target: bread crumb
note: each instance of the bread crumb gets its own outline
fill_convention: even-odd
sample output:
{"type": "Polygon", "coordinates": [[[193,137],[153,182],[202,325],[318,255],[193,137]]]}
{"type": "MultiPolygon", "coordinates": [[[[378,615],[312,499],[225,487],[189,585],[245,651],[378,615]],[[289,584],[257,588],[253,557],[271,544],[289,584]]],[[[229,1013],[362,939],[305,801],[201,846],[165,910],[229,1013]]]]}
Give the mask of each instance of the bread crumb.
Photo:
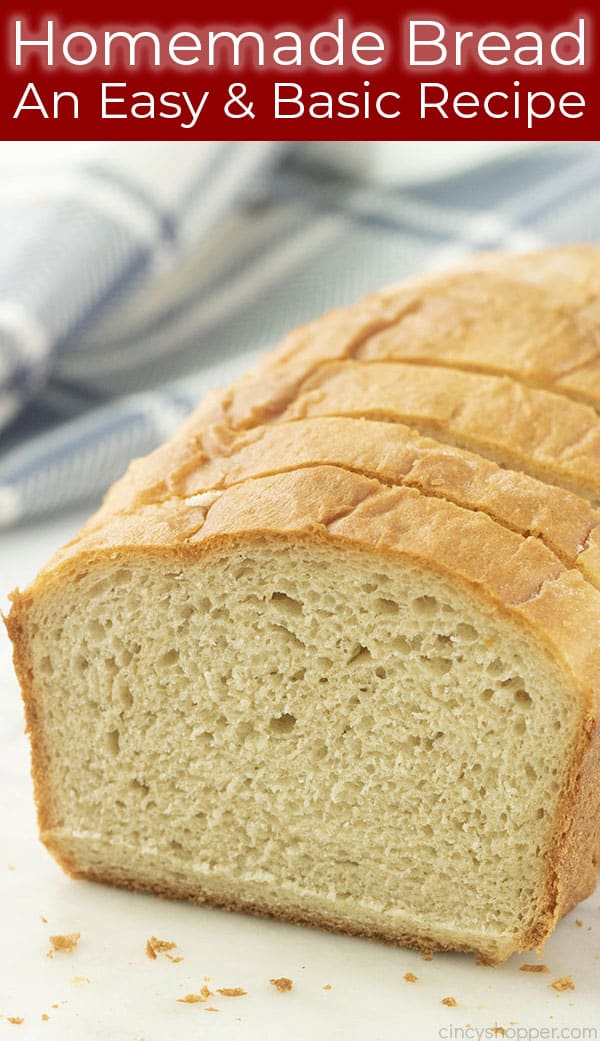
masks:
{"type": "Polygon", "coordinates": [[[51,947],[46,956],[52,958],[55,952],[71,953],[77,945],[80,938],[80,932],[69,934],[59,935],[53,935],[49,936],[51,947]]]}
{"type": "MultiPolygon", "coordinates": [[[[8,864],[8,871],[12,872],[15,871],[15,865],[13,864],[8,864]]],[[[13,1021],[11,1020],[9,1019],[9,1021],[13,1021]]]]}
{"type": "Polygon", "coordinates": [[[492,1028],[492,1033],[496,1035],[505,1036],[506,1032],[504,1028],[501,1026],[497,1026],[492,1028]]]}
{"type": "Polygon", "coordinates": [[[59,1008],[59,1004],[57,1003],[51,1005],[52,1008],[57,1009],[59,1008]]]}
{"type": "Polygon", "coordinates": [[[428,962],[433,960],[433,954],[429,953],[425,953],[421,955],[422,960],[427,961],[429,961],[428,962]]]}
{"type": "Polygon", "coordinates": [[[274,978],[269,981],[279,992],[286,992],[291,991],[293,986],[293,982],[291,979],[284,977],[274,978]]]}
{"type": "Polygon", "coordinates": [[[45,1013],[41,1014],[41,1020],[43,1021],[47,1021],[49,1020],[49,1016],[45,1013]]]}
{"type": "Polygon", "coordinates": [[[534,973],[548,973],[549,971],[548,967],[544,964],[527,964],[527,963],[520,966],[520,971],[534,973]]]}
{"type": "Polygon", "coordinates": [[[185,959],[181,956],[174,956],[171,954],[167,952],[166,954],[166,958],[175,964],[181,962],[185,959]]]}
{"type": "Polygon", "coordinates": [[[440,1003],[448,1007],[457,1007],[457,1002],[455,998],[451,996],[449,996],[442,999],[440,1003]]]}
{"type": "Polygon", "coordinates": [[[177,1000],[178,1003],[187,1003],[194,1004],[192,1003],[206,1002],[211,997],[215,995],[205,986],[203,986],[198,994],[192,993],[188,994],[183,998],[177,1000]]]}
{"type": "Polygon", "coordinates": [[[211,977],[205,975],[203,978],[204,982],[209,982],[211,981],[211,977]]]}
{"type": "Polygon", "coordinates": [[[47,924],[47,920],[44,915],[40,915],[40,922],[43,924],[47,924]]]}
{"type": "Polygon", "coordinates": [[[77,986],[86,983],[91,983],[91,980],[89,978],[82,976],[74,976],[72,979],[72,983],[77,986]]]}
{"type": "Polygon", "coordinates": [[[152,936],[146,943],[146,956],[152,960],[156,960],[157,954],[172,950],[177,946],[175,942],[167,941],[158,939],[156,936],[152,936]]]}
{"type": "Polygon", "coordinates": [[[412,972],[408,972],[404,974],[404,979],[406,982],[413,983],[417,981],[418,977],[414,974],[412,972]]]}
{"type": "Polygon", "coordinates": [[[210,1012],[217,1012],[220,1010],[216,1007],[208,1006],[205,1010],[205,1011],[210,1012]]]}
{"type": "Polygon", "coordinates": [[[332,985],[330,984],[328,984],[323,986],[323,989],[328,991],[332,990],[332,985]]]}
{"type": "Polygon", "coordinates": [[[243,988],[239,987],[232,988],[217,988],[217,993],[227,997],[234,997],[243,996],[247,994],[247,993],[243,988]]]}
{"type": "Polygon", "coordinates": [[[575,990],[571,975],[567,975],[556,979],[549,985],[558,992],[562,992],[568,990],[575,990]]]}
{"type": "Polygon", "coordinates": [[[575,922],[576,926],[581,928],[583,925],[583,924],[582,920],[578,919],[576,919],[575,922]]]}
{"type": "Polygon", "coordinates": [[[16,1016],[12,1017],[11,1016],[7,1017],[9,1023],[16,1025],[21,1025],[24,1021],[24,1017],[20,1017],[16,1016]]]}

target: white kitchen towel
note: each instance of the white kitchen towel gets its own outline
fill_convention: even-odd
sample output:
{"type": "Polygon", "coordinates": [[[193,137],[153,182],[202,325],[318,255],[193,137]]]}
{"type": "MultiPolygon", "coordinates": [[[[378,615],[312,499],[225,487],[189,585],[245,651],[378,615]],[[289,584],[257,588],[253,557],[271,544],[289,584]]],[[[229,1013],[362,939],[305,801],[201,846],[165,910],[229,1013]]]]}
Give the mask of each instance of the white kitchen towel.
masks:
{"type": "Polygon", "coordinates": [[[8,525],[88,501],[93,504],[133,457],[148,452],[169,434],[209,386],[228,381],[291,326],[367,292],[421,270],[438,268],[480,248],[526,249],[573,240],[600,241],[600,144],[548,144],[503,152],[479,149],[468,168],[444,170],[438,159],[435,177],[415,177],[415,143],[395,145],[395,162],[402,164],[403,147],[415,180],[369,174],[369,145],[283,145],[271,142],[123,143],[69,167],[0,170],[0,524],[8,525]]]}

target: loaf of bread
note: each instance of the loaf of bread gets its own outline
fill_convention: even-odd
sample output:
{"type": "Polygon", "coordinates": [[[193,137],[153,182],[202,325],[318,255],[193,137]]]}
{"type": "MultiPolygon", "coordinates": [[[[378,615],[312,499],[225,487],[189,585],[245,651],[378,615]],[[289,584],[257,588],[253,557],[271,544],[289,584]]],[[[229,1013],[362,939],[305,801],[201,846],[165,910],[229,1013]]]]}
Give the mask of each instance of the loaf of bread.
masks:
{"type": "Polygon", "coordinates": [[[8,623],[25,704],[41,838],[71,875],[394,941],[423,950],[472,950],[490,964],[541,945],[564,913],[594,890],[600,852],[600,349],[600,249],[580,246],[522,256],[484,255],[454,274],[425,278],[381,292],[302,327],[240,382],[208,396],[169,443],[131,466],[76,538],[56,554],[29,588],[15,593],[8,623]]]}

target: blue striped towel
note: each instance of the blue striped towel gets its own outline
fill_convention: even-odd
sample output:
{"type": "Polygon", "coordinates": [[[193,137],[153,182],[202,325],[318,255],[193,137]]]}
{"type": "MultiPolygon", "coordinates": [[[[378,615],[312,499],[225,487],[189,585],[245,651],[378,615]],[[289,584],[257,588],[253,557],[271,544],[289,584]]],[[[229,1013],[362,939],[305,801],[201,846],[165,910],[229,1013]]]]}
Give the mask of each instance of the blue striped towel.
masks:
{"type": "Polygon", "coordinates": [[[9,526],[81,502],[95,503],[132,457],[146,453],[167,437],[209,387],[228,382],[291,326],[418,270],[437,269],[479,248],[527,249],[567,241],[600,240],[600,144],[546,144],[491,160],[486,153],[466,170],[399,186],[369,176],[368,148],[359,144],[319,148],[264,142],[125,143],[74,169],[0,175],[0,525],[9,526]]]}

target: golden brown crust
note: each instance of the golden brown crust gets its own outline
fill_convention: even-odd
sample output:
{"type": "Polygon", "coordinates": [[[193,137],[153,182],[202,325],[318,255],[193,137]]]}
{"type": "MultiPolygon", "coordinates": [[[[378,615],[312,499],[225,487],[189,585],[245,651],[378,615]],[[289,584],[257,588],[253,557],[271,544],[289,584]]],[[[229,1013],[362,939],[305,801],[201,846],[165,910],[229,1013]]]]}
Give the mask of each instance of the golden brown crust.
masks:
{"type": "MultiPolygon", "coordinates": [[[[47,752],[39,724],[29,657],[27,626],[30,607],[68,576],[110,560],[114,565],[133,556],[192,559],[247,539],[306,539],[412,562],[452,579],[534,637],[561,668],[581,707],[581,725],[555,828],[542,907],[522,949],[544,942],[559,916],[594,888],[600,835],[600,739],[597,726],[600,677],[600,649],[594,635],[600,629],[600,595],[573,566],[595,581],[600,573],[599,515],[572,492],[543,486],[518,469],[600,501],[600,419],[590,407],[568,399],[567,393],[595,402],[599,252],[580,248],[512,261],[480,260],[481,274],[428,279],[377,294],[353,308],[336,311],[295,332],[255,372],[225,391],[212,392],[170,443],[134,465],[76,539],[57,554],[28,591],[15,594],[8,623],[25,704],[40,827],[44,840],[70,873],[85,874],[59,850],[52,830],[61,825],[45,783],[47,752]],[[515,467],[513,474],[471,453],[431,441],[379,419],[405,422],[515,467]],[[483,363],[475,357],[482,330],[496,338],[483,363]],[[435,356],[435,326],[446,322],[447,335],[435,356]],[[500,319],[502,299],[516,312],[513,324],[500,319]],[[382,361],[408,354],[426,365],[382,361]],[[511,373],[514,378],[463,371],[474,368],[511,373]],[[559,276],[567,255],[574,270],[569,278],[559,276]],[[581,392],[581,373],[589,377],[587,398],[581,392]]],[[[362,933],[347,924],[245,903],[243,908],[362,933]]],[[[391,940],[431,951],[436,942],[390,935],[391,940]]],[[[104,878],[133,886],[153,887],[146,881],[104,878]]]]}
{"type": "Polygon", "coordinates": [[[33,673],[30,662],[29,641],[25,628],[32,599],[31,594],[15,591],[12,595],[13,605],[9,615],[3,617],[13,648],[13,661],[23,700],[27,733],[30,741],[31,773],[33,784],[38,826],[42,840],[49,823],[58,821],[58,815],[52,812],[51,794],[47,783],[49,756],[42,728],[39,720],[33,673]]]}
{"type": "MultiPolygon", "coordinates": [[[[557,301],[550,287],[513,280],[510,272],[467,272],[449,277],[441,277],[414,291],[412,302],[400,320],[368,338],[354,355],[356,360],[418,362],[422,364],[444,365],[475,372],[510,376],[522,382],[545,389],[553,389],[555,384],[583,366],[590,366],[599,363],[596,327],[582,308],[569,308],[557,301]]],[[[600,405],[600,401],[592,393],[590,404],[600,405]]]]}
{"type": "Polygon", "coordinates": [[[600,417],[590,407],[548,392],[523,386],[509,379],[462,372],[443,368],[395,363],[368,364],[357,362],[326,364],[304,383],[300,393],[283,415],[289,419],[331,415],[402,422],[444,441],[448,441],[541,479],[567,488],[596,502],[600,501],[600,417]]]}
{"type": "MultiPolygon", "coordinates": [[[[519,402],[519,381],[564,394],[600,408],[599,350],[597,330],[600,319],[600,248],[589,246],[571,246],[520,256],[497,253],[471,259],[463,273],[422,278],[376,293],[352,307],[333,311],[289,334],[277,350],[269,353],[253,371],[227,389],[211,392],[167,445],[131,465],[126,476],[114,486],[91,526],[101,523],[109,513],[130,510],[168,495],[167,472],[198,464],[209,450],[215,431],[219,440],[233,433],[277,420],[293,403],[302,384],[329,362],[355,359],[373,352],[373,345],[411,321],[431,297],[443,303],[444,292],[467,295],[452,311],[453,318],[467,305],[473,279],[492,279],[494,300],[489,307],[501,324],[486,323],[487,336],[473,336],[472,323],[459,322],[472,341],[472,361],[468,364],[457,355],[451,357],[438,330],[437,354],[427,353],[427,362],[505,374],[513,376],[512,404],[496,420],[516,423],[516,446],[523,430],[528,434],[527,396],[519,402]],[[504,293],[517,293],[522,305],[514,327],[504,319],[510,312],[504,293]],[[564,326],[585,330],[575,345],[571,333],[563,337],[564,326]],[[538,328],[540,320],[547,332],[540,343],[538,328]],[[558,313],[558,325],[552,337],[550,326],[558,313]]],[[[426,341],[435,342],[436,315],[427,326],[426,341]]],[[[487,322],[487,308],[479,306],[480,317],[487,322]]],[[[461,354],[460,338],[449,337],[461,354]]],[[[414,359],[419,347],[408,345],[414,359]]],[[[403,353],[397,349],[393,356],[399,360],[403,353]]]]}
{"type": "Polygon", "coordinates": [[[579,557],[587,547],[586,570],[593,583],[600,586],[600,568],[596,571],[597,557],[590,552],[590,536],[600,523],[600,511],[594,510],[586,500],[556,486],[548,485],[520,472],[507,470],[473,453],[420,436],[416,431],[400,423],[390,424],[367,420],[356,421],[338,417],[317,418],[261,427],[239,434],[220,448],[214,444],[215,456],[205,457],[194,466],[171,471],[167,479],[169,498],[188,498],[214,490],[219,490],[250,479],[322,464],[338,466],[391,485],[413,486],[427,495],[446,499],[466,508],[483,511],[500,523],[523,535],[537,534],[567,566],[579,566],[579,557]]]}

